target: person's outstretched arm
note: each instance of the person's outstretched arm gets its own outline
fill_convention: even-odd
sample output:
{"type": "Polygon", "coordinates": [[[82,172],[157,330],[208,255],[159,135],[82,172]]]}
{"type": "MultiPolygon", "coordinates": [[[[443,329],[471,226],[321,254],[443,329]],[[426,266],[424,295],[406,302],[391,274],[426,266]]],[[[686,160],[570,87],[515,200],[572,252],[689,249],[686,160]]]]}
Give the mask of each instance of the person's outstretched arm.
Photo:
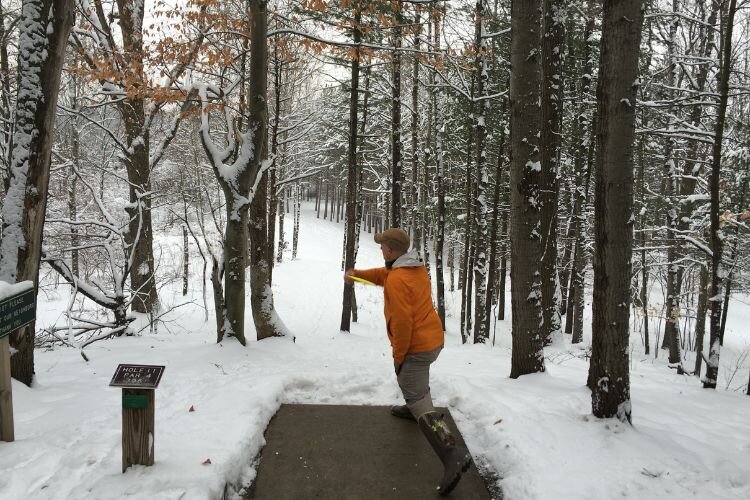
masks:
{"type": "Polygon", "coordinates": [[[384,286],[385,278],[389,271],[384,267],[379,268],[375,268],[363,270],[353,269],[348,269],[345,273],[344,278],[346,283],[350,284],[354,282],[350,277],[352,276],[361,278],[371,282],[379,286],[384,286]]]}

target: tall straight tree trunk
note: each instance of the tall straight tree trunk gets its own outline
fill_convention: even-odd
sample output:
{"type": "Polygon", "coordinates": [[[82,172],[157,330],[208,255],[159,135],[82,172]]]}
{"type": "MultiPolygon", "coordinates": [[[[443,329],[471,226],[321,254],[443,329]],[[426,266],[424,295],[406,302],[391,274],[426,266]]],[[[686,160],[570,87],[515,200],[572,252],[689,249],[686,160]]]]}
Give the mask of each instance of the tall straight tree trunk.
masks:
{"type": "MultiPolygon", "coordinates": [[[[345,248],[344,269],[354,268],[356,251],[357,193],[358,170],[357,157],[358,120],[358,100],[360,68],[360,51],[361,33],[360,29],[361,15],[359,3],[355,7],[354,25],[352,30],[355,49],[352,60],[349,119],[349,132],[347,158],[347,173],[348,177],[347,186],[345,235],[345,248]]],[[[344,283],[340,330],[345,333],[350,331],[353,297],[353,285],[344,283]]]]}
{"type": "MultiPolygon", "coordinates": [[[[437,191],[437,219],[435,243],[437,300],[437,309],[444,332],[446,315],[445,304],[444,255],[446,218],[445,195],[445,171],[443,141],[443,136],[445,131],[444,116],[444,93],[442,87],[435,88],[436,79],[433,71],[431,77],[431,91],[434,100],[435,138],[435,150],[437,165],[436,187],[437,191]]],[[[441,12],[437,11],[433,16],[433,29],[432,52],[440,54],[441,12]]],[[[435,59],[433,56],[433,68],[435,65],[435,59]]]]}
{"type": "MultiPolygon", "coordinates": [[[[267,197],[266,193],[268,184],[264,177],[267,171],[262,168],[268,157],[267,136],[268,113],[267,104],[267,78],[268,66],[267,29],[267,0],[249,0],[250,20],[252,24],[251,46],[249,112],[249,127],[252,132],[253,152],[249,168],[254,183],[248,186],[251,201],[249,233],[252,244],[250,259],[251,310],[258,340],[285,335],[286,331],[276,314],[270,280],[271,264],[268,260],[272,253],[268,248],[274,242],[268,240],[267,197]]],[[[227,292],[227,308],[233,299],[227,292]]]]}
{"type": "Polygon", "coordinates": [[[486,331],[489,332],[491,321],[491,311],[494,300],[497,296],[496,291],[496,287],[498,242],[498,234],[500,222],[500,201],[503,183],[503,165],[505,142],[505,114],[507,111],[507,100],[504,99],[501,110],[501,122],[498,128],[500,136],[495,178],[495,183],[493,197],[493,208],[492,223],[490,233],[490,249],[489,270],[487,280],[487,297],[485,303],[484,319],[486,331]]]}
{"type": "Polygon", "coordinates": [[[419,249],[421,245],[421,234],[424,230],[423,222],[420,216],[420,195],[423,188],[419,186],[420,179],[419,172],[419,140],[418,121],[419,99],[419,58],[421,30],[420,19],[420,8],[417,4],[414,22],[415,28],[413,48],[415,52],[413,60],[413,72],[411,94],[411,121],[410,125],[412,157],[411,158],[412,177],[411,188],[411,214],[412,242],[415,249],[419,249]]]}
{"type": "Polygon", "coordinates": [[[393,31],[392,73],[391,130],[392,174],[391,197],[391,227],[401,227],[402,223],[401,217],[402,201],[402,157],[401,128],[401,55],[400,51],[402,40],[401,15],[401,0],[397,0],[393,31]]]}
{"type": "MultiPolygon", "coordinates": [[[[125,143],[129,152],[121,157],[127,172],[129,184],[130,207],[126,210],[130,218],[125,240],[132,253],[131,288],[135,296],[131,305],[133,311],[152,314],[158,309],[158,298],[155,284],[151,206],[151,194],[150,132],[146,122],[146,98],[143,91],[127,92],[125,98],[118,103],[125,131],[125,143]]],[[[120,24],[123,38],[123,49],[127,65],[125,79],[134,82],[145,81],[143,60],[145,56],[143,41],[143,9],[126,0],[117,0],[120,24]]]]}
{"type": "Polygon", "coordinates": [[[720,343],[723,275],[721,268],[724,235],[721,229],[719,217],[720,205],[720,184],[722,145],[729,90],[729,81],[731,69],[732,36],[736,5],[736,0],[729,0],[729,4],[722,24],[723,32],[721,43],[721,61],[718,90],[719,94],[719,105],[716,121],[712,157],[712,166],[710,182],[711,210],[710,217],[711,270],[710,283],[710,343],[706,374],[703,380],[703,387],[715,389],[717,383],[720,353],[720,343]]]}
{"type": "Polygon", "coordinates": [[[546,345],[550,344],[553,336],[561,331],[560,307],[558,294],[559,280],[557,269],[558,250],[557,245],[557,212],[559,184],[558,177],[562,136],[563,96],[563,52],[565,33],[565,9],[563,0],[543,0],[542,72],[541,103],[541,154],[542,184],[540,192],[541,198],[541,242],[542,252],[540,266],[541,278],[542,322],[542,334],[546,345]]]}
{"type": "Polygon", "coordinates": [[[281,114],[281,94],[283,61],[278,54],[279,41],[275,37],[274,50],[273,90],[274,94],[274,117],[272,122],[271,145],[271,158],[272,163],[269,169],[268,224],[267,249],[269,253],[267,257],[270,266],[269,273],[269,284],[272,284],[274,263],[275,259],[274,252],[274,247],[276,243],[276,218],[278,214],[281,238],[279,252],[279,262],[281,262],[281,256],[283,241],[283,226],[284,212],[280,208],[276,188],[279,123],[281,114]]]}
{"type": "Polygon", "coordinates": [[[540,39],[540,24],[541,0],[512,1],[511,14],[511,65],[512,69],[510,89],[511,109],[511,256],[512,343],[511,378],[545,370],[543,349],[544,339],[539,329],[542,318],[541,288],[539,268],[541,249],[539,230],[540,218],[540,192],[541,172],[539,135],[542,128],[538,106],[541,96],[540,39]]]}
{"type": "MultiPolygon", "coordinates": [[[[74,21],[74,6],[72,0],[23,0],[21,8],[21,18],[19,26],[19,46],[23,48],[18,57],[18,93],[9,156],[10,172],[2,210],[2,239],[0,243],[0,280],[10,283],[32,280],[38,293],[39,269],[50,172],[50,161],[58,96],[67,40],[74,21]]],[[[11,376],[30,387],[34,374],[34,347],[35,323],[10,334],[9,344],[15,351],[11,358],[11,376]]]]}
{"type": "Polygon", "coordinates": [[[708,310],[708,299],[709,271],[707,266],[701,266],[700,273],[700,280],[696,318],[695,341],[696,348],[695,349],[696,355],[693,375],[700,377],[703,358],[703,347],[704,343],[706,318],[708,310]]]}
{"type": "Polygon", "coordinates": [[[489,110],[488,86],[489,74],[487,51],[484,35],[486,13],[484,7],[484,0],[477,0],[475,7],[475,80],[476,84],[474,96],[479,99],[474,125],[475,141],[474,139],[476,170],[476,209],[474,215],[474,224],[476,231],[474,262],[473,270],[475,286],[474,343],[486,343],[489,336],[489,323],[485,320],[487,307],[488,250],[489,252],[487,222],[489,210],[486,194],[488,182],[485,145],[487,114],[489,110]]]}
{"type": "MultiPolygon", "coordinates": [[[[573,317],[572,344],[583,342],[583,320],[585,305],[585,283],[586,267],[588,259],[585,248],[587,229],[586,220],[582,213],[576,235],[576,247],[578,251],[574,263],[574,304],[572,310],[573,317]]],[[[589,130],[590,140],[588,141],[586,165],[583,177],[583,198],[581,202],[584,212],[589,203],[589,189],[591,173],[594,162],[595,143],[594,130],[596,126],[596,118],[594,118],[589,130]]]]}
{"type": "MultiPolygon", "coordinates": [[[[669,364],[677,368],[679,374],[684,372],[681,361],[679,321],[680,317],[680,273],[678,269],[679,249],[680,244],[675,235],[678,224],[678,216],[677,197],[679,193],[679,187],[677,177],[677,166],[674,151],[675,146],[673,137],[669,134],[666,139],[665,155],[665,164],[664,195],[666,203],[666,236],[667,258],[666,307],[666,318],[664,336],[664,340],[669,350],[669,364]]],[[[671,21],[667,43],[667,60],[668,68],[671,74],[667,96],[668,101],[674,99],[674,90],[678,84],[678,69],[675,51],[675,46],[679,21],[677,14],[680,10],[679,0],[673,0],[673,16],[671,21]]],[[[670,131],[675,128],[676,122],[674,110],[669,116],[667,127],[670,131]]]]}
{"type": "Polygon", "coordinates": [[[612,0],[604,4],[604,11],[597,95],[597,149],[595,205],[595,234],[592,351],[587,385],[592,390],[592,413],[599,418],[609,418],[615,416],[622,421],[632,422],[629,369],[629,327],[631,267],[633,227],[633,149],[639,49],[643,16],[641,0],[612,0]]]}
{"type": "Polygon", "coordinates": [[[301,204],[302,190],[299,181],[296,181],[294,188],[295,195],[294,204],[294,219],[292,246],[292,260],[296,260],[299,238],[299,230],[301,211],[301,204]]]}
{"type": "MultiPolygon", "coordinates": [[[[509,210],[503,215],[501,236],[502,238],[502,243],[500,251],[500,264],[498,288],[498,309],[497,320],[505,320],[506,305],[505,307],[506,298],[507,263],[508,261],[507,255],[508,251],[509,223],[509,210]]],[[[507,200],[509,194],[506,189],[505,195],[507,200]]]]}
{"type": "MultiPolygon", "coordinates": [[[[584,300],[583,296],[586,260],[584,250],[586,231],[586,218],[585,213],[588,200],[588,192],[591,164],[589,152],[593,150],[592,141],[591,119],[585,103],[580,103],[577,110],[577,119],[575,123],[573,145],[575,149],[574,170],[575,179],[574,184],[572,221],[574,242],[573,259],[570,280],[566,318],[565,332],[573,334],[571,341],[575,344],[582,341],[582,324],[584,300]]],[[[591,38],[594,28],[594,16],[590,4],[586,3],[587,17],[583,35],[584,43],[582,58],[583,64],[579,87],[582,98],[590,94],[593,69],[592,42],[591,38]]]]}

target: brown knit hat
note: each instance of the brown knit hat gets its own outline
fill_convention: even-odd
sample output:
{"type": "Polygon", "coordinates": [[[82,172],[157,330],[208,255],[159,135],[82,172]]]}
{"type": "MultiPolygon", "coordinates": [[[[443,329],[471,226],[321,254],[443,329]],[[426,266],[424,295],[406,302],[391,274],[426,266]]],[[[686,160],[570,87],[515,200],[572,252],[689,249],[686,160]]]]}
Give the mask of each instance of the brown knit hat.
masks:
{"type": "Polygon", "coordinates": [[[410,245],[410,240],[408,234],[403,230],[399,228],[390,228],[380,233],[376,233],[374,237],[375,242],[381,244],[386,244],[391,248],[398,251],[407,252],[410,245]]]}

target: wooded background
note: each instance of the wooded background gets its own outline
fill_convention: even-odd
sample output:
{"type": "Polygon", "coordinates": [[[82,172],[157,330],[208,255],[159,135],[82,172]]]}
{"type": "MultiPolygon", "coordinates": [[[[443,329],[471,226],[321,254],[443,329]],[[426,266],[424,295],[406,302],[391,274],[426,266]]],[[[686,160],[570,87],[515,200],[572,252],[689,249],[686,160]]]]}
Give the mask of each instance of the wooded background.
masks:
{"type": "MultiPolygon", "coordinates": [[[[313,203],[318,217],[344,222],[341,268],[355,267],[360,235],[396,226],[407,230],[432,275],[436,308],[445,322],[445,294],[461,290],[460,334],[464,342],[494,342],[494,322],[506,319],[506,282],[510,279],[513,343],[512,378],[544,370],[543,346],[568,333],[573,344],[583,342],[583,310],[590,299],[593,309],[590,386],[594,415],[630,419],[628,360],[630,334],[641,336],[646,354],[667,350],[671,369],[702,377],[705,388],[715,388],[727,315],[734,297],[750,289],[749,231],[750,127],[750,19],[747,0],[528,0],[522,1],[192,0],[179,4],[120,0],[32,0],[0,4],[0,158],[2,221],[0,279],[11,282],[32,279],[39,287],[65,280],[74,289],[65,323],[35,333],[33,325],[11,336],[13,376],[31,384],[34,346],[62,343],[82,348],[95,341],[132,332],[133,312],[147,314],[154,325],[164,311],[159,302],[160,285],[179,278],[188,291],[190,266],[202,266],[203,308],[214,310],[218,342],[230,335],[244,345],[245,277],[249,270],[250,307],[258,339],[288,334],[273,308],[273,267],[297,255],[301,202],[313,203]],[[178,235],[185,246],[180,276],[160,269],[159,238],[178,235]],[[76,311],[79,296],[95,302],[104,313],[91,318],[76,311]],[[292,212],[293,228],[283,224],[292,212]],[[688,365],[684,353],[695,351],[688,365]]],[[[356,290],[342,284],[342,332],[356,320],[356,290]]]]}

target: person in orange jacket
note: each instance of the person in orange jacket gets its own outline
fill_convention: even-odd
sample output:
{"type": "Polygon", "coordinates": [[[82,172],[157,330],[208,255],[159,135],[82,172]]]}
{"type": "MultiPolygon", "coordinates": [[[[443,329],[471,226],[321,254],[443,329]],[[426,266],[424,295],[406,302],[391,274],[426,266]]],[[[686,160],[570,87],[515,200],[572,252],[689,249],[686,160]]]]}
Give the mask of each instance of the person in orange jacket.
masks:
{"type": "Polygon", "coordinates": [[[444,475],[437,490],[444,496],[454,489],[463,473],[470,467],[471,457],[465,448],[458,446],[442,415],[436,411],[431,398],[429,383],[429,366],[437,359],[444,345],[444,333],[442,324],[432,302],[430,278],[425,267],[415,250],[409,251],[410,241],[408,234],[400,228],[391,228],[375,235],[375,242],[379,243],[385,262],[385,267],[364,270],[348,269],[344,277],[346,284],[353,284],[351,277],[362,278],[382,287],[384,291],[384,310],[388,338],[391,343],[396,376],[406,404],[391,407],[391,412],[394,416],[417,421],[423,433],[444,465],[444,475]]]}

